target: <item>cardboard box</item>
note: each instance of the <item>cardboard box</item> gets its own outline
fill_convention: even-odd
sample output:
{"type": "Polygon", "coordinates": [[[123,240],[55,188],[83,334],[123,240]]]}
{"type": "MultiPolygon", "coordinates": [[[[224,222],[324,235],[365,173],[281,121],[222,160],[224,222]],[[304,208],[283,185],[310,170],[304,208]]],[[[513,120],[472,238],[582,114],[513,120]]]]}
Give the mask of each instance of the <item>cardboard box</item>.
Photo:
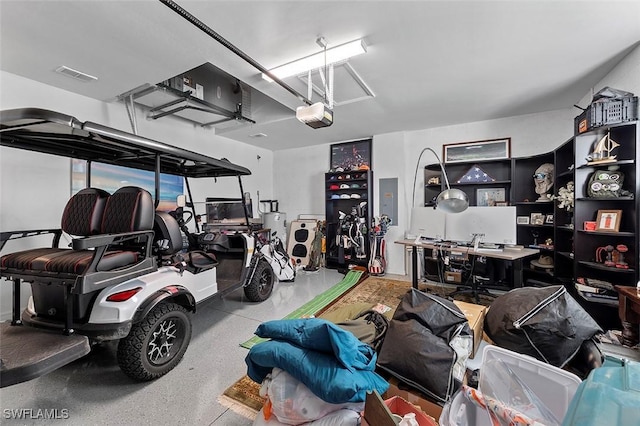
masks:
{"type": "Polygon", "coordinates": [[[414,413],[416,420],[420,426],[437,426],[436,421],[425,413],[418,407],[412,404],[400,397],[396,396],[391,397],[383,401],[380,395],[375,391],[366,397],[364,413],[361,423],[362,426],[395,426],[398,419],[409,413],[414,413]]]}
{"type": "Polygon", "coordinates": [[[459,309],[463,312],[467,319],[470,327],[473,333],[473,350],[470,358],[474,358],[477,352],[480,342],[483,338],[483,330],[484,320],[488,307],[459,301],[453,301],[459,309]]]}
{"type": "Polygon", "coordinates": [[[399,397],[408,402],[421,408],[427,415],[433,419],[436,425],[442,411],[442,406],[431,400],[417,390],[409,387],[401,383],[395,377],[391,377],[388,381],[390,385],[389,389],[382,395],[386,399],[394,397],[399,397]]]}
{"type": "Polygon", "coordinates": [[[460,272],[446,271],[445,272],[444,276],[445,278],[445,282],[448,282],[461,283],[462,279],[462,276],[460,272]]]}

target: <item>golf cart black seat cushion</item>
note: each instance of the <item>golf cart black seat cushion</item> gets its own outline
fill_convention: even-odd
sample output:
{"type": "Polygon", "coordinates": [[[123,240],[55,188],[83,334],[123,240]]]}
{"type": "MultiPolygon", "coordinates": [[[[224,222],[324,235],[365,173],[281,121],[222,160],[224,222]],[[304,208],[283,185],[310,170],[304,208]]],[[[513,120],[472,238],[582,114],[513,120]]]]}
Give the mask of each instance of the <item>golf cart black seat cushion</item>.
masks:
{"type": "MultiPolygon", "coordinates": [[[[101,234],[123,233],[149,230],[153,230],[154,204],[150,193],[142,188],[129,186],[120,188],[109,197],[106,203],[101,229],[101,234]]],[[[49,272],[83,274],[91,263],[95,252],[91,250],[66,250],[65,252],[51,256],[44,264],[44,270],[49,272]]],[[[110,250],[105,253],[96,267],[97,271],[107,271],[133,264],[137,262],[139,257],[137,251],[123,250],[110,250]]],[[[34,263],[32,266],[41,266],[34,263]]]]}
{"type": "Polygon", "coordinates": [[[168,213],[159,211],[155,213],[154,226],[154,245],[160,255],[172,255],[182,250],[183,244],[182,235],[177,220],[168,213]]]}
{"type": "Polygon", "coordinates": [[[147,191],[139,187],[127,186],[119,189],[110,196],[107,201],[102,222],[101,231],[102,234],[131,232],[149,230],[153,230],[155,208],[151,194],[147,191]]]}
{"type": "Polygon", "coordinates": [[[96,188],[86,188],[73,195],[65,207],[61,221],[61,226],[62,230],[71,235],[80,236],[98,235],[101,231],[105,206],[109,197],[109,193],[103,190],[96,188]]]}
{"type": "MultiPolygon", "coordinates": [[[[70,235],[77,236],[87,236],[99,234],[101,229],[103,216],[109,193],[97,188],[85,188],[72,196],[65,206],[61,221],[61,229],[70,235]]],[[[23,270],[35,269],[44,271],[44,267],[36,265],[51,257],[68,251],[68,249],[54,247],[33,249],[7,254],[1,258],[1,267],[23,270]]]]}
{"type": "MultiPolygon", "coordinates": [[[[44,270],[51,272],[75,274],[83,274],[91,263],[94,255],[94,251],[88,250],[68,250],[58,256],[54,256],[46,262],[44,270]]],[[[138,253],[131,251],[108,251],[101,259],[97,267],[97,271],[108,271],[136,263],[138,259],[138,253]]]]}
{"type": "MultiPolygon", "coordinates": [[[[72,198],[65,209],[63,216],[63,225],[68,225],[76,231],[91,231],[96,233],[82,236],[151,230],[153,225],[153,201],[148,191],[137,187],[124,187],[119,189],[110,196],[103,190],[81,191],[72,198]],[[99,227],[95,228],[98,205],[104,203],[104,208],[100,215],[99,227]],[[106,200],[102,203],[103,194],[107,194],[106,200]],[[91,197],[101,201],[90,202],[91,197]],[[87,224],[81,224],[81,219],[87,220],[87,224]]],[[[57,248],[49,248],[24,251],[3,256],[2,261],[2,267],[13,269],[32,271],[36,273],[42,271],[60,273],[83,274],[91,263],[95,250],[77,250],[57,248]]],[[[96,268],[99,271],[106,271],[133,264],[138,261],[139,255],[136,251],[114,249],[105,253],[96,268]]]]}

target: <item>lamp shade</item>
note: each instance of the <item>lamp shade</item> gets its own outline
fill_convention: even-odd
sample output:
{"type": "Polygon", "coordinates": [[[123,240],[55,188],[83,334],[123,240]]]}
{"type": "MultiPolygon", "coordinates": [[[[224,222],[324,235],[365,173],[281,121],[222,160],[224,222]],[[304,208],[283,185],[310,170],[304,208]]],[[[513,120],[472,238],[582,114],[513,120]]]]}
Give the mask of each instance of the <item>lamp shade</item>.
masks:
{"type": "Polygon", "coordinates": [[[436,200],[436,204],[437,208],[447,213],[459,213],[467,209],[469,205],[468,195],[460,189],[452,188],[443,191],[439,194],[436,200]]]}

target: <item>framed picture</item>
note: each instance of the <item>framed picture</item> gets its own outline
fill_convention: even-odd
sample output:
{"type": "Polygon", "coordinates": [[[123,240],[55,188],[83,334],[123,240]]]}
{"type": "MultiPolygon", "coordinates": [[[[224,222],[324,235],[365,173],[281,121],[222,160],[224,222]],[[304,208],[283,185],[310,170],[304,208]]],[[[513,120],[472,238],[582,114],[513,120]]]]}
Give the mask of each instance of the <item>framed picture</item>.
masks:
{"type": "Polygon", "coordinates": [[[617,232],[619,231],[622,210],[598,210],[597,218],[596,223],[596,231],[600,231],[617,232]]]}
{"type": "Polygon", "coordinates": [[[528,216],[519,216],[516,218],[516,222],[517,224],[526,225],[530,224],[530,217],[528,216]]]}
{"type": "Polygon", "coordinates": [[[545,214],[541,213],[531,213],[530,216],[530,224],[533,225],[543,225],[545,222],[545,214]]]}
{"type": "Polygon", "coordinates": [[[552,214],[547,214],[545,220],[545,224],[553,224],[554,222],[554,215],[552,214]]]}
{"type": "Polygon", "coordinates": [[[330,169],[334,171],[339,168],[343,169],[343,171],[363,169],[369,169],[371,166],[371,139],[335,144],[330,145],[330,169]]]}
{"type": "Polygon", "coordinates": [[[464,162],[482,160],[508,159],[511,155],[510,148],[511,138],[504,138],[502,139],[496,139],[479,141],[448,144],[443,145],[443,163],[449,163],[464,162]]]}
{"type": "Polygon", "coordinates": [[[585,231],[594,231],[596,230],[597,222],[595,221],[584,221],[583,223],[583,227],[585,231]]]}
{"type": "Polygon", "coordinates": [[[506,194],[505,188],[480,188],[476,190],[476,206],[496,206],[498,202],[505,202],[505,198],[506,194]]]}

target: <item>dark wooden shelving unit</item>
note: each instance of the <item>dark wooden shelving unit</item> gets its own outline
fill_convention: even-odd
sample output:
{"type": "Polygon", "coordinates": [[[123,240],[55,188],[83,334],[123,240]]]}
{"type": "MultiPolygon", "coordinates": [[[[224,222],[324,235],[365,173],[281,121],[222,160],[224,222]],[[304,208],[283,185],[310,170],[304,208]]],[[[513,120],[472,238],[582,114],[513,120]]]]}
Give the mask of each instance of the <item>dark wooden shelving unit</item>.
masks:
{"type": "MultiPolygon", "coordinates": [[[[495,160],[485,160],[454,163],[448,163],[444,165],[449,181],[450,187],[460,189],[466,193],[469,199],[470,206],[478,206],[477,193],[477,189],[498,189],[503,188],[505,191],[505,202],[511,203],[512,173],[512,159],[499,159],[495,160]],[[476,165],[495,180],[488,182],[458,182],[471,168],[476,165]]],[[[424,174],[424,182],[425,206],[429,206],[433,205],[433,201],[442,190],[446,189],[446,187],[439,164],[430,164],[425,167],[424,174]],[[440,181],[440,185],[428,184],[429,179],[438,177],[440,181]]]]}
{"type": "Polygon", "coordinates": [[[354,170],[356,171],[334,172],[325,173],[325,215],[327,223],[327,234],[326,239],[327,243],[326,264],[328,268],[338,269],[345,268],[349,265],[367,266],[371,250],[368,232],[364,235],[366,258],[357,258],[353,249],[349,249],[345,252],[346,256],[343,263],[337,254],[336,239],[339,223],[340,212],[350,215],[353,207],[366,201],[366,222],[367,230],[372,222],[373,178],[373,172],[369,170],[354,170]],[[347,195],[350,198],[333,198],[347,195]],[[351,198],[355,193],[360,198],[351,198]],[[341,185],[349,186],[341,189],[341,185]]]}
{"type": "MultiPolygon", "coordinates": [[[[573,261],[574,277],[582,277],[607,281],[615,285],[634,286],[640,281],[638,270],[640,261],[638,228],[640,228],[640,160],[639,156],[640,134],[638,121],[634,121],[597,128],[575,136],[574,154],[576,183],[573,239],[575,248],[573,261]],[[587,191],[591,176],[597,171],[617,171],[625,175],[621,187],[634,196],[608,197],[590,197],[587,191]],[[622,210],[622,215],[618,232],[608,231],[586,231],[583,227],[584,221],[596,221],[600,210],[622,210]],[[621,160],[602,164],[587,164],[586,158],[591,152],[596,143],[606,135],[620,145],[611,153],[621,160]],[[597,259],[596,252],[607,246],[617,248],[619,244],[627,247],[627,251],[623,253],[624,260],[628,265],[628,269],[606,266],[597,259]]],[[[604,329],[620,328],[616,298],[597,297],[577,290],[570,286],[576,298],[604,329]]]]}

